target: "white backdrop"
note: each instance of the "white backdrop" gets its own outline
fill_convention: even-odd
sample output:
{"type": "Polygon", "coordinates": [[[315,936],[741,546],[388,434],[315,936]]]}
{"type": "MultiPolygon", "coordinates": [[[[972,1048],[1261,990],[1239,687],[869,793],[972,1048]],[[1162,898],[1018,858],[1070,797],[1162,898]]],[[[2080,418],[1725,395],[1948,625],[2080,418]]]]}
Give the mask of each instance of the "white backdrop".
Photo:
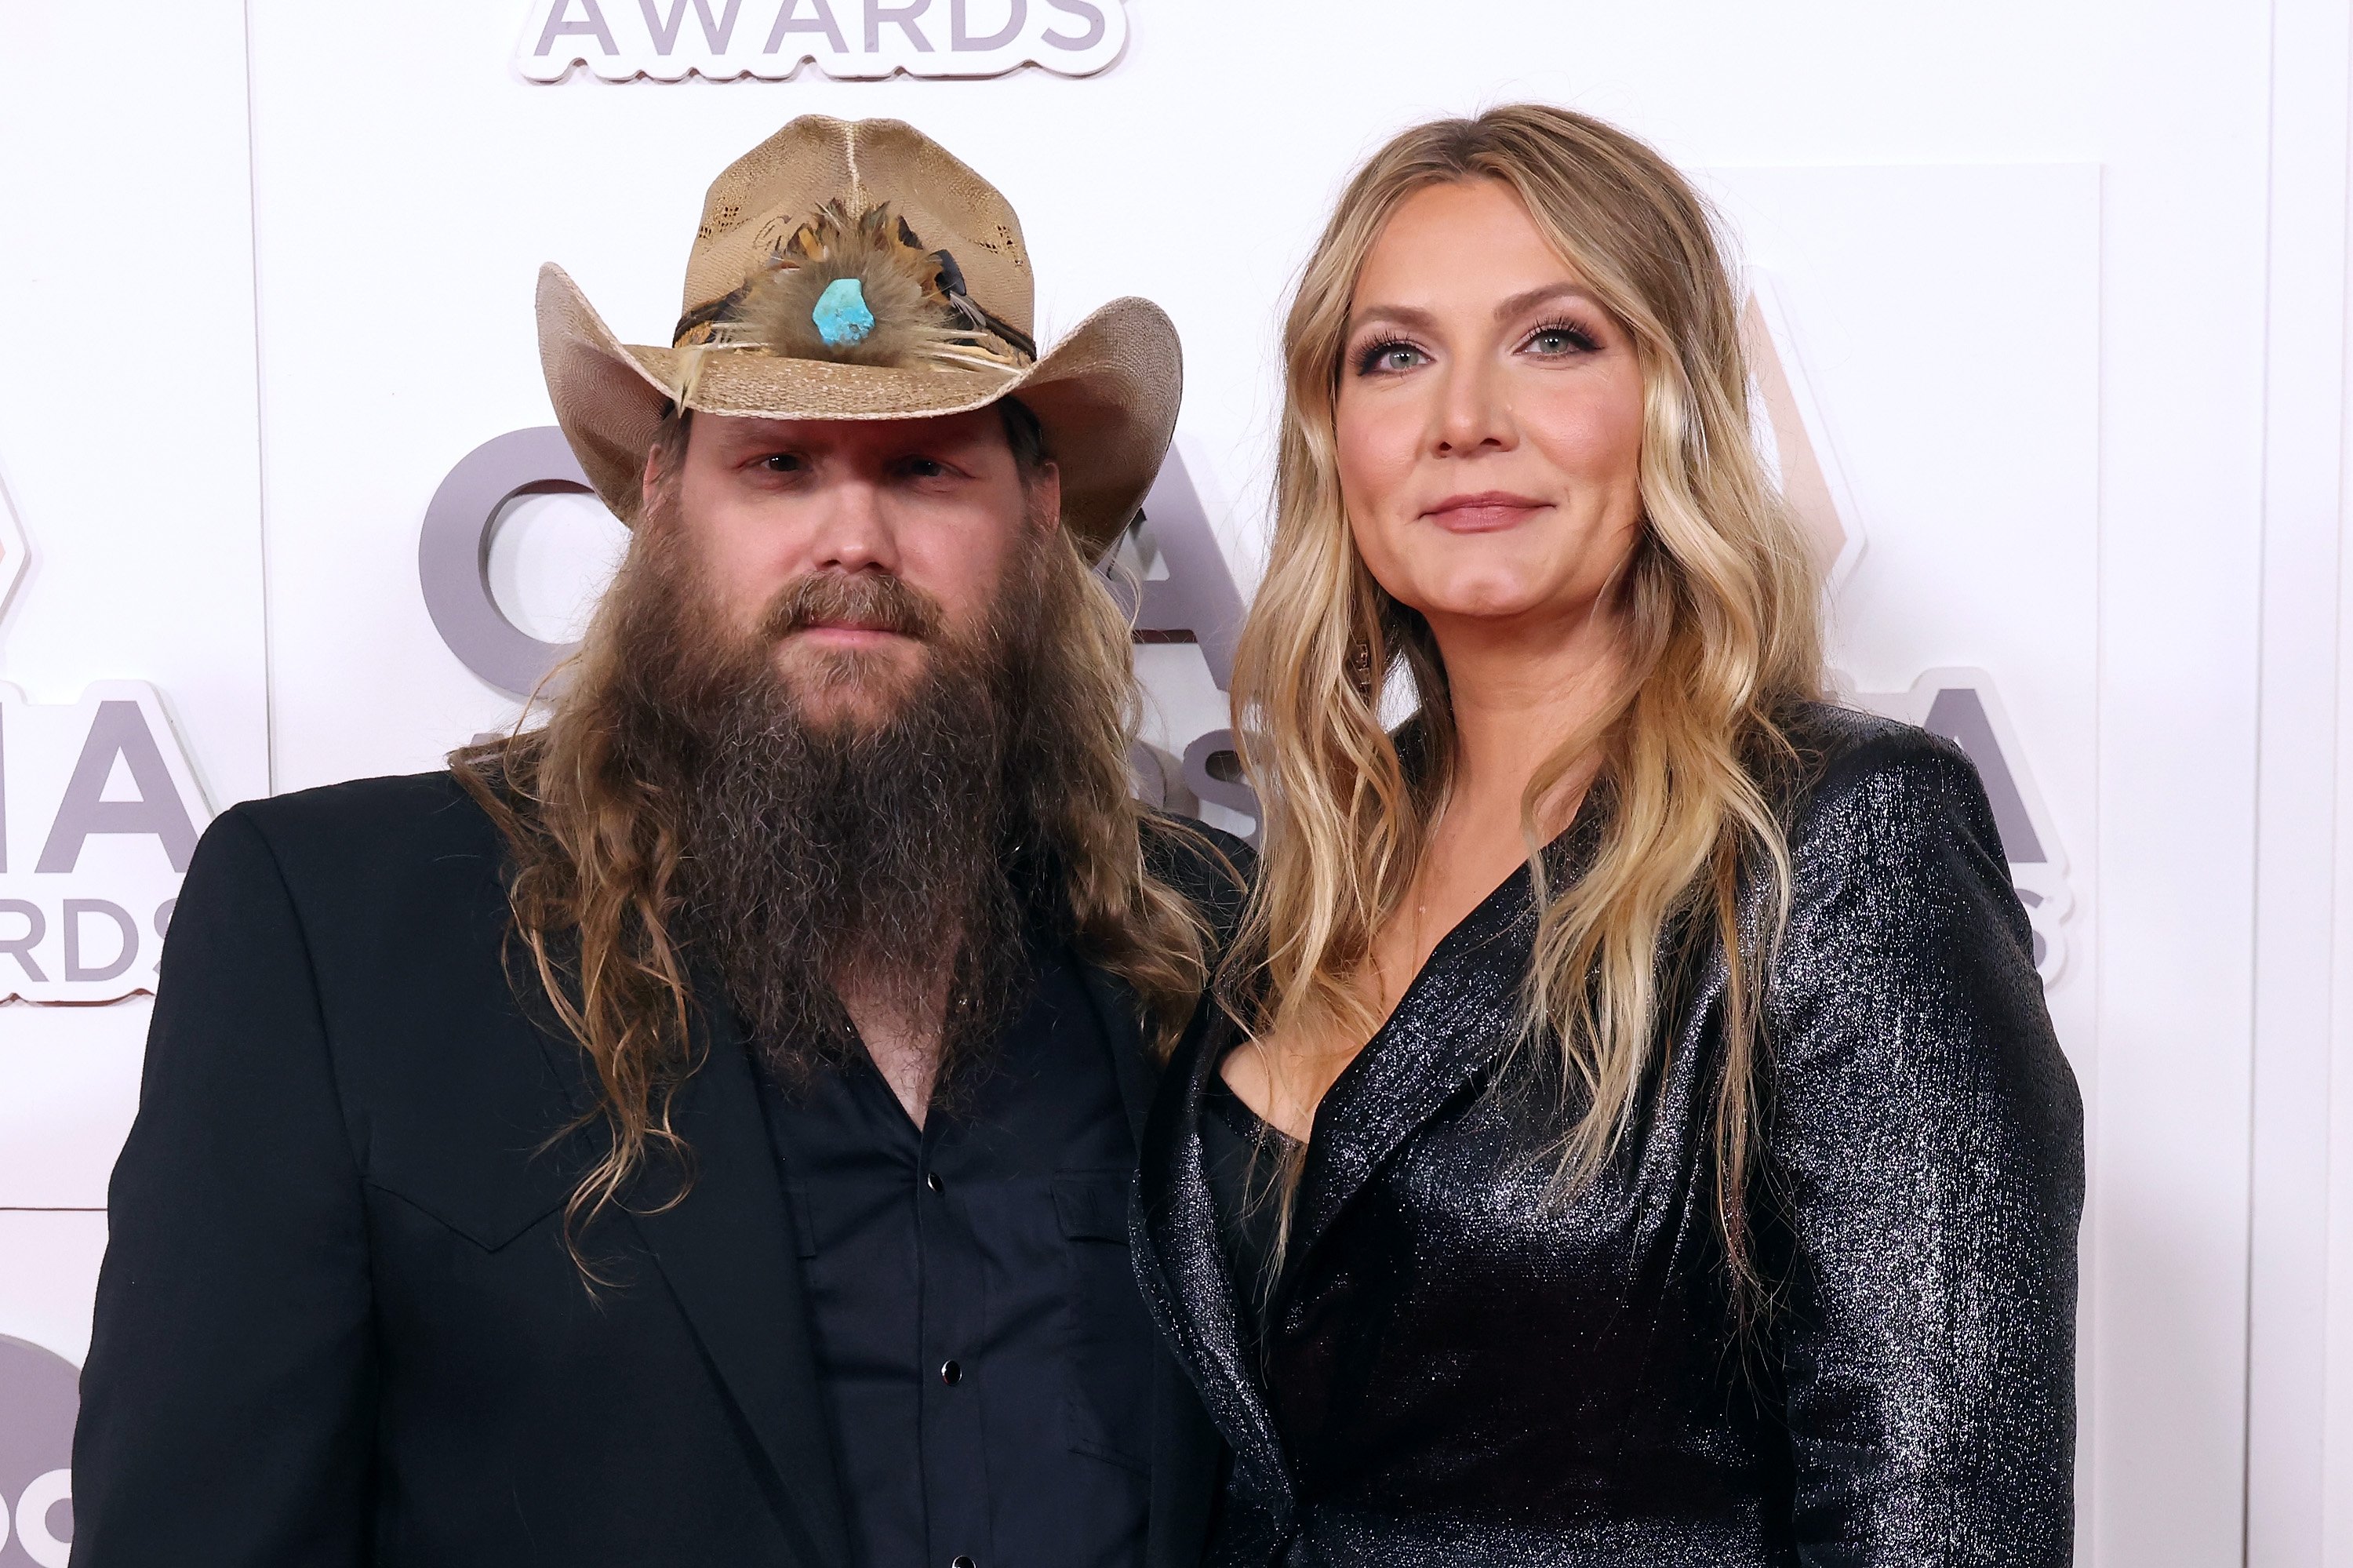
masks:
{"type": "MultiPolygon", "coordinates": [[[[516,62],[545,0],[408,0],[361,8],[299,0],[0,0],[0,574],[28,562],[0,610],[0,677],[46,711],[107,680],[151,683],[205,804],[419,768],[514,710],[444,646],[420,595],[417,550],[426,504],[457,460],[498,433],[549,424],[529,310],[535,267],[561,260],[627,339],[665,342],[704,182],[794,113],[902,116],[939,138],[1008,192],[1029,230],[1048,338],[1113,294],[1145,293],[1173,313],[1188,355],[1181,449],[1237,580],[1254,582],[1262,553],[1277,321],[1285,287],[1353,163],[1410,120],[1529,96],[1600,112],[1651,138],[1716,194],[1778,310],[1778,343],[1861,548],[1836,592],[1837,661],[1858,694],[1902,694],[1931,670],[1981,671],[2056,864],[2054,1013],[2092,1107],[2092,1202],[2085,1240],[2082,1561],[2109,1565],[2353,1563],[2353,1066],[2336,1001],[2353,967],[2333,916],[2352,860],[2337,849],[2340,577],[2348,0],[1984,0],[1971,6],[1572,0],[1093,0],[1126,24],[1124,49],[1095,75],[920,79],[529,83],[516,62]]],[[[0,1335],[79,1363],[104,1229],[104,1179],[134,1102],[145,999],[100,1004],[0,1003],[0,1335]]],[[[610,521],[557,498],[502,530],[491,571],[513,618],[556,636],[614,547],[610,521]]],[[[54,787],[0,841],[0,987],[15,985],[7,896],[66,917],[34,865],[54,787]]],[[[1198,654],[1144,651],[1174,748],[1219,720],[1198,654]]],[[[0,1341],[0,1508],[17,1502],[6,1443],[12,1350],[0,1341]]],[[[124,807],[151,794],[120,758],[95,800],[124,807]]],[[[0,1565],[40,1561],[13,1531],[0,1565]]]]}

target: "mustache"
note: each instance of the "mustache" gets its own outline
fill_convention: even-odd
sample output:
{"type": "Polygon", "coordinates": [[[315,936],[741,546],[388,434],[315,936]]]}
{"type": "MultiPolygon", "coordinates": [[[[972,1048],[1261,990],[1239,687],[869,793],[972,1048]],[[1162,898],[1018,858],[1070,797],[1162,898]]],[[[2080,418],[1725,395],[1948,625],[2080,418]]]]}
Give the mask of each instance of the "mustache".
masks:
{"type": "Polygon", "coordinates": [[[850,624],[926,641],[937,640],[944,624],[944,609],[934,597],[894,576],[872,572],[848,573],[829,570],[809,573],[788,583],[775,595],[760,623],[762,639],[772,643],[792,633],[816,626],[850,624]]]}

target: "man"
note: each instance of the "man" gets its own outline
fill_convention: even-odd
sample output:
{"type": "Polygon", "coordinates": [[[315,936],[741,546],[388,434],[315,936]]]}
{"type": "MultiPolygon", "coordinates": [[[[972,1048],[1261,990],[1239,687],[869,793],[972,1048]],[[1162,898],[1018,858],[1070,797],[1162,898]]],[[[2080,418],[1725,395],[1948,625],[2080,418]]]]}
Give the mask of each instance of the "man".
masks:
{"type": "Polygon", "coordinates": [[[139,1117],[118,1167],[76,1458],[78,1564],[718,1564],[834,1568],[1029,1568],[1197,1561],[1218,1459],[1214,1436],[1154,1339],[1126,1265],[1126,1190],[1158,1040],[1183,1025],[1237,893],[1226,841],[1143,814],[1126,795],[1126,627],[1088,566],[1129,523],[1166,449],[1179,391],[1178,345],[1165,315],[1142,300],[1109,305],[1042,359],[1029,340],[1030,267],[1013,211],[978,177],[904,124],[804,118],[732,166],[710,190],[673,348],[625,348],[554,267],[539,286],[543,355],[558,418],[605,501],[635,528],[630,552],[544,728],[459,754],[448,773],[360,782],[237,807],[207,832],[182,895],[161,981],[139,1117]]]}

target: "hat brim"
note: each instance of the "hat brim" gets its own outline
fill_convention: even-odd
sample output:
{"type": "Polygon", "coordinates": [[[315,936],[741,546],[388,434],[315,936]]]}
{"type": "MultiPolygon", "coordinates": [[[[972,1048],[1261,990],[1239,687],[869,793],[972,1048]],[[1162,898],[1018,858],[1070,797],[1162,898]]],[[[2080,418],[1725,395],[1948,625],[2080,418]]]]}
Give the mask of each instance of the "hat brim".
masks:
{"type": "MultiPolygon", "coordinates": [[[[899,419],[944,416],[981,408],[1017,393],[1039,420],[1060,477],[1063,521],[1092,561],[1107,550],[1133,521],[1167,452],[1182,396],[1181,348],[1173,323],[1159,307],[1140,298],[1123,298],[1098,309],[1035,364],[1022,370],[880,367],[791,358],[760,352],[709,351],[695,372],[686,407],[716,415],[803,420],[899,419]]],[[[603,502],[627,524],[638,519],[645,459],[692,351],[625,344],[610,331],[567,273],[551,262],[541,270],[537,290],[537,326],[547,387],[559,424],[603,502]]]]}

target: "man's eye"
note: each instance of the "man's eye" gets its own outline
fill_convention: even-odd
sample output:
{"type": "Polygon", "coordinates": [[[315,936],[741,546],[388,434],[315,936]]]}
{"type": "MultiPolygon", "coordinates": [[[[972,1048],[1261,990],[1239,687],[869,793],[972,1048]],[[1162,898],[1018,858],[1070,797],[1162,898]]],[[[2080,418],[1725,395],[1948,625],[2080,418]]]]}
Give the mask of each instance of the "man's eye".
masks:
{"type": "Polygon", "coordinates": [[[797,453],[779,452],[770,454],[760,461],[760,466],[768,471],[778,473],[800,472],[806,466],[804,459],[797,453]]]}
{"type": "Polygon", "coordinates": [[[940,477],[947,472],[945,465],[937,460],[925,457],[914,457],[905,460],[905,471],[911,477],[924,478],[940,477]]]}

